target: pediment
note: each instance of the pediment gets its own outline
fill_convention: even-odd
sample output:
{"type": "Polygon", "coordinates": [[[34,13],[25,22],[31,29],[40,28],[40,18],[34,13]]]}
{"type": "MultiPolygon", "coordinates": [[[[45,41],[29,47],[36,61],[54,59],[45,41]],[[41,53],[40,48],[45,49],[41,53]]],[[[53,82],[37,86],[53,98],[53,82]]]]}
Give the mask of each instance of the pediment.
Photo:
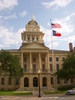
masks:
{"type": "Polygon", "coordinates": [[[31,43],[33,44],[29,44],[22,47],[22,49],[49,49],[44,45],[39,44],[35,43],[31,43]]]}

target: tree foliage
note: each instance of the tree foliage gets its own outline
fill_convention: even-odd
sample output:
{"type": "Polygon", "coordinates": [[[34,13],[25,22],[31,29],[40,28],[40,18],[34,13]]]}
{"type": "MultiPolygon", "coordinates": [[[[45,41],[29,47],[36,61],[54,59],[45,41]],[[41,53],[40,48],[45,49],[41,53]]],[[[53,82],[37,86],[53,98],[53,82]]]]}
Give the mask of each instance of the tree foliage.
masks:
{"type": "Polygon", "coordinates": [[[62,79],[67,79],[67,80],[71,78],[75,78],[75,52],[71,53],[67,56],[67,57],[63,63],[63,65],[62,69],[61,69],[57,72],[57,76],[62,79]]]}
{"type": "Polygon", "coordinates": [[[0,74],[7,75],[5,74],[9,74],[10,77],[21,78],[19,77],[23,76],[24,72],[23,74],[23,69],[21,67],[20,60],[18,56],[11,55],[11,53],[4,50],[1,50],[0,53],[0,74]]]}

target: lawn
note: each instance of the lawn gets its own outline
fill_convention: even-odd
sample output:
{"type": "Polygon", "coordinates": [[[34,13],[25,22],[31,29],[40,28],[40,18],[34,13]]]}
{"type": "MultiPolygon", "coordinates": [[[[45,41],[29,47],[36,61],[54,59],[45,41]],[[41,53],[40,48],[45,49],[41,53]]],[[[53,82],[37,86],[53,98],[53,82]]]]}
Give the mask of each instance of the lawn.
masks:
{"type": "Polygon", "coordinates": [[[54,92],[43,92],[48,95],[49,94],[66,94],[66,91],[58,91],[54,92]]]}
{"type": "Polygon", "coordinates": [[[2,90],[1,92],[0,90],[0,96],[27,96],[32,95],[32,92],[20,91],[6,91],[2,90]]]}

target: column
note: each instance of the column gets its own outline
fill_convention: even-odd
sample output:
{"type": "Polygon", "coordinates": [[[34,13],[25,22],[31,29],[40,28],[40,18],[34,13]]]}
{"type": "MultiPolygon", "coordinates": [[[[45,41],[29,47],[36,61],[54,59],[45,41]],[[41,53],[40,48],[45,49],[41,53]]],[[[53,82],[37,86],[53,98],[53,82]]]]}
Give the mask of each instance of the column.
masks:
{"type": "Polygon", "coordinates": [[[48,66],[47,61],[47,53],[45,56],[45,68],[47,71],[47,64],[48,66]]]}
{"type": "Polygon", "coordinates": [[[49,52],[47,55],[47,71],[50,72],[49,60],[49,52]]]}
{"type": "MultiPolygon", "coordinates": [[[[22,76],[20,79],[20,89],[23,89],[24,87],[24,78],[22,76]]],[[[23,52],[21,52],[21,66],[23,69],[24,64],[23,66],[23,52]]]]}
{"type": "Polygon", "coordinates": [[[32,53],[30,53],[30,72],[32,72],[32,53]]]}
{"type": "Polygon", "coordinates": [[[21,54],[21,66],[23,69],[23,51],[21,54]]]}
{"type": "Polygon", "coordinates": [[[40,72],[42,68],[40,67],[42,67],[41,62],[41,54],[39,52],[39,66],[40,72]]]}

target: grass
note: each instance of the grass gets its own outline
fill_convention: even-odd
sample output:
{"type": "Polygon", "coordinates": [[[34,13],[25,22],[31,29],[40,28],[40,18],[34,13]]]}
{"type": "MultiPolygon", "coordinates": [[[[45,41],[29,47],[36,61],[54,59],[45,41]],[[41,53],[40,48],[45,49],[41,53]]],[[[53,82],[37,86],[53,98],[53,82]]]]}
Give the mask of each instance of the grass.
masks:
{"type": "Polygon", "coordinates": [[[58,91],[54,92],[44,92],[46,95],[51,94],[66,94],[66,91],[58,91]]]}
{"type": "Polygon", "coordinates": [[[19,91],[6,91],[2,90],[1,92],[0,90],[0,96],[27,96],[32,95],[32,92],[28,92],[24,91],[23,92],[19,91]]]}

